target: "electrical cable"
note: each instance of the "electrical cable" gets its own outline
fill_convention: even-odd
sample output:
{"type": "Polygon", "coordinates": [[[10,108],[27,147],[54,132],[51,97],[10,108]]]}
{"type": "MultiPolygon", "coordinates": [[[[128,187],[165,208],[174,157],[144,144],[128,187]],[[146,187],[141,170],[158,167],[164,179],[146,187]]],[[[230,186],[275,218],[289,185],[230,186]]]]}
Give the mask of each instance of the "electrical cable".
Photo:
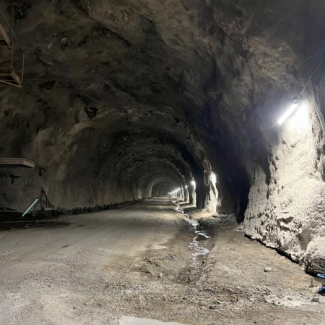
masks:
{"type": "Polygon", "coordinates": [[[298,65],[300,65],[306,62],[320,54],[324,52],[325,52],[325,48],[323,49],[318,52],[307,58],[298,65]]]}
{"type": "Polygon", "coordinates": [[[300,99],[301,96],[304,91],[310,82],[317,71],[321,65],[325,62],[325,57],[316,67],[313,72],[312,72],[310,76],[307,80],[307,81],[302,90],[297,98],[300,99]]]}

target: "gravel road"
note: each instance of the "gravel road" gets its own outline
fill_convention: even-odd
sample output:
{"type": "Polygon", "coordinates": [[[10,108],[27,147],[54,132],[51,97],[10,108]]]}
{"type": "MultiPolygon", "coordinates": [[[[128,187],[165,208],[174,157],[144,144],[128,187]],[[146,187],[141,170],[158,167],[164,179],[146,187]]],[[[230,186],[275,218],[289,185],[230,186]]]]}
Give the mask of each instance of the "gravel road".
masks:
{"type": "Polygon", "coordinates": [[[73,216],[64,216],[59,219],[43,221],[37,224],[35,228],[30,227],[13,231],[0,232],[0,324],[89,324],[103,324],[114,320],[114,315],[90,310],[88,315],[78,315],[78,308],[92,298],[101,294],[99,288],[105,287],[108,276],[121,264],[130,266],[127,261],[145,253],[148,247],[156,244],[158,248],[174,236],[183,222],[181,217],[163,199],[159,201],[152,200],[118,209],[89,214],[73,216]]]}
{"type": "Polygon", "coordinates": [[[233,230],[238,226],[229,218],[201,218],[207,215],[202,212],[190,210],[191,216],[204,224],[212,237],[208,239],[203,236],[197,239],[197,244],[209,248],[210,253],[193,263],[191,244],[197,236],[188,222],[184,220],[182,214],[174,211],[175,206],[167,198],[149,200],[117,209],[88,214],[67,216],[25,224],[22,219],[18,219],[19,228],[0,232],[0,324],[7,325],[159,325],[163,324],[210,325],[249,325],[253,324],[292,325],[325,325],[322,312],[325,298],[312,292],[318,288],[310,288],[311,277],[305,274],[299,266],[256,242],[251,241],[233,230]]]}

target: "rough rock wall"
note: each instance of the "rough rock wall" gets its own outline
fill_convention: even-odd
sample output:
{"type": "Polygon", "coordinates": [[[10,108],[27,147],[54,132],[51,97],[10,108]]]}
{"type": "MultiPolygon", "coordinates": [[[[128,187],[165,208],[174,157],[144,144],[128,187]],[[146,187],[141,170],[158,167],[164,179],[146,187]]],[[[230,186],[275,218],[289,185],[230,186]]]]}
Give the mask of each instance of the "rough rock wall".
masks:
{"type": "MultiPolygon", "coordinates": [[[[193,77],[200,84],[204,81],[196,71],[188,69],[189,61],[201,67],[201,73],[209,71],[198,57],[189,52],[182,58],[185,50],[175,51],[170,31],[162,35],[166,23],[160,23],[160,32],[153,21],[161,8],[152,11],[145,5],[141,7],[136,1],[122,3],[114,2],[93,1],[91,5],[85,1],[32,1],[18,0],[0,2],[1,9],[10,16],[11,8],[15,8],[15,31],[26,54],[25,80],[23,90],[0,86],[0,128],[1,136],[0,155],[4,157],[24,157],[35,161],[37,165],[45,169],[46,181],[43,185],[47,190],[48,196],[55,205],[66,207],[75,207],[113,203],[148,197],[154,184],[164,186],[164,179],[169,190],[189,183],[193,177],[200,178],[204,149],[198,140],[197,131],[185,116],[193,117],[197,105],[186,93],[195,84],[193,77]],[[63,49],[61,41],[65,36],[69,40],[63,49]],[[188,112],[185,107],[193,107],[193,111],[188,112]]],[[[35,193],[24,189],[18,181],[8,188],[10,177],[0,182],[2,203],[14,208],[23,197],[33,201],[35,193]],[[7,200],[8,192],[16,193],[16,200],[7,200]]],[[[199,201],[202,206],[204,199],[204,190],[200,190],[199,201]]],[[[203,186],[198,180],[198,189],[203,186]]]]}
{"type": "Polygon", "coordinates": [[[38,170],[18,167],[16,168],[0,168],[0,184],[2,185],[0,193],[0,203],[4,205],[5,207],[15,209],[19,211],[24,211],[36,198],[40,198],[42,189],[45,188],[46,180],[44,176],[40,176],[40,171],[38,170]]]}
{"type": "MultiPolygon", "coordinates": [[[[252,165],[250,169],[252,184],[249,195],[249,202],[244,221],[245,230],[248,235],[284,252],[297,261],[301,260],[314,242],[324,235],[325,227],[325,194],[324,171],[324,159],[321,153],[324,147],[323,124],[319,117],[319,109],[311,96],[299,105],[297,111],[281,126],[275,126],[279,128],[277,135],[269,134],[267,139],[269,150],[268,164],[265,169],[258,165],[252,165]]],[[[307,265],[307,260],[303,259],[307,265]]]]}
{"type": "MultiPolygon", "coordinates": [[[[216,166],[213,170],[226,170],[227,164],[233,160],[231,149],[222,153],[230,138],[226,139],[228,127],[224,120],[230,120],[234,113],[230,105],[221,120],[217,103],[222,99],[218,94],[223,83],[223,74],[228,72],[235,61],[233,77],[237,74],[243,59],[237,57],[237,45],[218,24],[210,11],[219,9],[208,2],[196,1],[99,1],[78,1],[8,0],[0,3],[1,10],[9,16],[15,7],[14,27],[17,37],[26,54],[26,64],[24,88],[19,90],[0,87],[0,130],[3,141],[0,146],[0,155],[6,157],[24,157],[32,160],[45,169],[49,197],[54,204],[69,207],[100,204],[147,197],[154,183],[163,186],[163,178],[167,179],[169,190],[189,183],[195,177],[197,184],[196,200],[199,207],[203,207],[208,189],[203,185],[203,161],[207,159],[216,166]],[[217,151],[222,159],[214,158],[217,151]],[[68,40],[62,47],[62,39],[68,40]]],[[[230,187],[234,206],[239,195],[236,183],[229,181],[241,173],[235,169],[239,164],[233,164],[224,178],[224,189],[230,187]]],[[[2,194],[7,191],[5,183],[0,185],[2,194]]],[[[28,192],[20,195],[32,195],[28,192]]]]}
{"type": "MultiPolygon", "coordinates": [[[[276,24],[265,29],[270,43],[266,44],[259,36],[263,49],[259,61],[269,62],[262,67],[273,67],[273,70],[263,71],[275,81],[270,84],[264,99],[258,103],[259,111],[256,120],[261,124],[251,137],[249,148],[243,157],[250,180],[249,203],[245,215],[244,227],[246,234],[282,251],[296,261],[300,261],[310,273],[325,272],[325,258],[324,235],[325,226],[324,141],[324,83],[325,79],[323,50],[325,45],[324,37],[320,32],[324,27],[324,21],[321,17],[325,11],[320,2],[314,2],[298,2],[296,8],[301,14],[291,12],[290,18],[285,13],[279,14],[279,24],[290,24],[294,21],[295,25],[283,30],[282,38],[278,36],[276,24]],[[290,106],[294,97],[300,95],[301,103],[297,111],[281,126],[275,124],[277,120],[290,106]],[[283,66],[282,60],[288,61],[283,66]],[[274,60],[278,55],[278,61],[274,60]]],[[[281,4],[275,2],[267,6],[271,15],[273,10],[281,4]]],[[[262,83],[263,89],[267,83],[262,83]]]]}

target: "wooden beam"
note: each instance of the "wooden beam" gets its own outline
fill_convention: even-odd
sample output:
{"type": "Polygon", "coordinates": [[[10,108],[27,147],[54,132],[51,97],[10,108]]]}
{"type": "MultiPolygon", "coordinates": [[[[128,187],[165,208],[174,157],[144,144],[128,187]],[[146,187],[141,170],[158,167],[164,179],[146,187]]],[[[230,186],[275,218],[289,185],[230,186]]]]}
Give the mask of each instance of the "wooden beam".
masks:
{"type": "Polygon", "coordinates": [[[22,86],[17,84],[15,83],[17,82],[15,82],[0,80],[0,83],[16,87],[18,88],[22,88],[22,86]]]}
{"type": "Polygon", "coordinates": [[[17,84],[17,85],[21,86],[21,80],[17,73],[12,69],[11,74],[12,78],[14,79],[17,84]]]}
{"type": "Polygon", "coordinates": [[[5,30],[1,24],[0,25],[0,36],[1,40],[3,40],[6,44],[6,45],[10,47],[11,45],[11,43],[10,38],[5,30]]]}
{"type": "Polygon", "coordinates": [[[10,69],[0,68],[0,83],[2,83],[18,87],[21,87],[21,79],[16,72],[12,69],[10,69]]]}
{"type": "Polygon", "coordinates": [[[0,166],[3,167],[23,167],[34,168],[36,167],[36,163],[32,161],[22,158],[0,158],[0,166]]]}

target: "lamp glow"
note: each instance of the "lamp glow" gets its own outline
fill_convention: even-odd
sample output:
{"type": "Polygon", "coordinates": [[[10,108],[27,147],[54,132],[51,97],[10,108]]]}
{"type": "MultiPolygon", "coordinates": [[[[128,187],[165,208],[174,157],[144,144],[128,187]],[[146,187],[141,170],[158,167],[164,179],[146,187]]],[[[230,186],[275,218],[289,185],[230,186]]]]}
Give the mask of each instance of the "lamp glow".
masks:
{"type": "Polygon", "coordinates": [[[282,125],[296,110],[298,107],[298,103],[293,103],[288,109],[281,117],[278,121],[278,125],[282,125]]]}
{"type": "Polygon", "coordinates": [[[209,178],[211,183],[216,184],[217,180],[216,174],[213,172],[211,172],[209,178]]]}
{"type": "Polygon", "coordinates": [[[191,184],[195,191],[196,187],[196,183],[194,179],[193,181],[192,179],[191,184]]]}
{"type": "Polygon", "coordinates": [[[176,188],[178,189],[174,189],[174,190],[168,193],[171,195],[176,195],[180,190],[180,188],[176,188]]]}

